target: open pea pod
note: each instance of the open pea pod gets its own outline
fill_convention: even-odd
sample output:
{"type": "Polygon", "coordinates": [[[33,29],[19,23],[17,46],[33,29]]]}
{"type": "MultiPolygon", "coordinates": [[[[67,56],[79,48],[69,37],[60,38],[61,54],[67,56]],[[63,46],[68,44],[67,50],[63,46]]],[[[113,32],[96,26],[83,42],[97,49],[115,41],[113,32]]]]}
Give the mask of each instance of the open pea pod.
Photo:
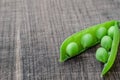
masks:
{"type": "Polygon", "coordinates": [[[107,31],[110,27],[115,25],[116,20],[111,20],[113,21],[107,21],[107,22],[92,26],[84,30],[82,30],[79,32],[75,33],[67,38],[67,39],[64,40],[60,48],[60,62],[64,62],[65,61],[68,59],[80,54],[87,49],[95,45],[100,42],[101,38],[107,34],[107,31]]]}
{"type": "Polygon", "coordinates": [[[112,66],[115,60],[118,48],[119,42],[119,35],[120,37],[119,28],[119,22],[115,20],[111,20],[113,21],[108,21],[104,23],[98,24],[99,25],[92,26],[84,30],[82,30],[79,32],[75,33],[67,38],[62,44],[60,48],[60,62],[63,62],[70,58],[71,58],[80,54],[84,51],[93,46],[101,42],[103,43],[100,45],[106,45],[101,48],[99,48],[97,52],[97,56],[98,60],[103,62],[104,63],[105,63],[104,67],[102,71],[101,76],[105,75],[109,70],[112,66]],[[113,33],[113,28],[115,29],[113,33]],[[105,44],[110,43],[107,45],[105,44]],[[112,39],[110,38],[111,36],[112,38],[112,39]],[[108,54],[109,51],[109,56],[108,54]],[[110,48],[110,52],[109,50],[110,48]],[[109,36],[106,36],[107,35],[109,36]],[[99,55],[101,56],[98,56],[99,55]]]}

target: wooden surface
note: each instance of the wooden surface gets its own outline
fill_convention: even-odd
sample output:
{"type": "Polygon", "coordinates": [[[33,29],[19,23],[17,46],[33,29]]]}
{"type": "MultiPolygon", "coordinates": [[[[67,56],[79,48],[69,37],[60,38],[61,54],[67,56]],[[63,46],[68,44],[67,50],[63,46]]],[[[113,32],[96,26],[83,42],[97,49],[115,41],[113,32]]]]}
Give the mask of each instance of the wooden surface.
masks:
{"type": "Polygon", "coordinates": [[[69,36],[69,35],[93,25],[106,21],[114,19],[116,20],[120,20],[120,0],[0,0],[0,80],[120,80],[120,50],[118,53],[117,58],[113,67],[109,72],[107,75],[102,78],[101,79],[100,74],[103,68],[103,64],[102,64],[95,59],[95,52],[99,45],[91,48],[84,52],[83,54],[76,57],[63,63],[59,63],[59,48],[63,40],[69,36]]]}

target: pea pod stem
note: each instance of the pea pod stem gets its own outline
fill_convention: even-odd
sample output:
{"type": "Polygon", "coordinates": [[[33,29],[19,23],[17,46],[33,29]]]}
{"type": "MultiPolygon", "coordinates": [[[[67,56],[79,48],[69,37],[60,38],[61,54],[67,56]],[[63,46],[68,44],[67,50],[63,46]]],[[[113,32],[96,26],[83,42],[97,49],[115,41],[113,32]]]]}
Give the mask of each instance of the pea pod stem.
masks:
{"type": "Polygon", "coordinates": [[[107,73],[114,63],[117,53],[119,44],[119,37],[120,35],[118,26],[118,22],[116,20],[115,25],[115,30],[113,38],[113,41],[111,49],[109,59],[108,57],[108,62],[105,64],[101,74],[101,77],[107,73]]]}

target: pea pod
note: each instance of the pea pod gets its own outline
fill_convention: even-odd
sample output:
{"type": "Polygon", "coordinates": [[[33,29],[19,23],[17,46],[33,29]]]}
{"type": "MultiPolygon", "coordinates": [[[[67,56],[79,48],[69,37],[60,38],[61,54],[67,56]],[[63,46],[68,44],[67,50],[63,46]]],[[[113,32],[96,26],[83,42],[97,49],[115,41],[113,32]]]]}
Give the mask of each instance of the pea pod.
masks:
{"type": "Polygon", "coordinates": [[[75,33],[67,38],[66,40],[65,38],[65,42],[64,40],[60,48],[60,62],[63,62],[70,58],[71,58],[80,54],[84,51],[93,46],[99,43],[100,43],[101,38],[107,34],[107,31],[112,25],[113,27],[116,21],[115,20],[111,20],[113,21],[110,21],[100,24],[93,26],[90,27],[86,29],[79,32],[75,33]]]}
{"type": "Polygon", "coordinates": [[[101,76],[105,75],[109,70],[112,66],[115,60],[117,53],[119,42],[119,38],[120,34],[119,33],[118,22],[116,20],[114,28],[113,40],[110,53],[107,63],[105,63],[104,68],[103,68],[101,76]]]}

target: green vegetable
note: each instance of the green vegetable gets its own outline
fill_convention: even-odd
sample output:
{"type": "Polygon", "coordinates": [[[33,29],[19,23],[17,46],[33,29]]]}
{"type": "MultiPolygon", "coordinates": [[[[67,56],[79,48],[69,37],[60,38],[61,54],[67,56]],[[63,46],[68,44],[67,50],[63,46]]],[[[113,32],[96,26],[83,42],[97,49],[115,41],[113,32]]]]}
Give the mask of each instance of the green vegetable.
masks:
{"type": "Polygon", "coordinates": [[[86,48],[92,45],[93,41],[93,38],[91,34],[88,33],[84,35],[83,36],[81,39],[81,43],[84,49],[85,48],[86,48]]]}
{"type": "Polygon", "coordinates": [[[104,36],[101,41],[101,46],[104,47],[108,52],[109,50],[110,49],[112,44],[112,40],[111,37],[107,36],[104,36]]]}
{"type": "Polygon", "coordinates": [[[118,23],[118,21],[114,20],[113,20],[111,21],[110,21],[100,24],[93,26],[90,27],[86,29],[79,32],[75,33],[64,40],[61,46],[60,47],[60,62],[63,62],[71,58],[80,54],[84,51],[93,46],[101,42],[101,48],[99,48],[96,52],[96,58],[97,60],[102,62],[105,63],[104,67],[102,71],[101,76],[105,75],[109,70],[112,66],[115,60],[118,48],[119,40],[119,35],[120,37],[118,26],[119,28],[118,23]]]}
{"type": "Polygon", "coordinates": [[[96,52],[96,59],[101,62],[106,63],[108,59],[109,55],[107,51],[105,50],[107,49],[105,49],[101,47],[102,48],[98,48],[96,52]]]}
{"type": "Polygon", "coordinates": [[[98,39],[100,39],[107,34],[107,29],[105,27],[101,27],[96,31],[96,35],[98,39]]]}
{"type": "Polygon", "coordinates": [[[112,38],[113,38],[114,30],[115,32],[115,27],[113,26],[109,28],[108,31],[108,35],[112,38]]]}
{"type": "Polygon", "coordinates": [[[66,51],[67,52],[69,56],[73,56],[78,54],[78,45],[74,42],[72,42],[67,46],[66,51]]]}
{"type": "Polygon", "coordinates": [[[107,63],[105,64],[103,69],[102,72],[101,76],[105,75],[109,70],[112,66],[114,62],[116,57],[119,44],[119,38],[120,34],[119,33],[118,22],[116,20],[114,28],[114,32],[112,33],[114,33],[113,38],[113,40],[110,53],[107,63]]]}
{"type": "MultiPolygon", "coordinates": [[[[100,32],[98,35],[97,30],[99,33],[99,30],[104,32],[104,36],[105,35],[107,31],[105,30],[108,30],[112,25],[113,27],[116,21],[115,20],[111,20],[113,21],[110,21],[100,24],[93,26],[90,27],[86,29],[79,32],[75,33],[67,38],[66,40],[65,38],[65,42],[64,40],[62,44],[60,47],[60,62],[63,62],[71,58],[80,54],[84,51],[93,46],[99,43],[100,43],[101,37],[99,38],[96,36],[101,36],[100,32]],[[71,51],[68,51],[69,49],[69,47],[68,46],[73,42],[75,42],[79,48],[76,48],[79,50],[75,50],[73,49],[73,52],[72,49],[71,50],[71,51]],[[104,30],[103,28],[104,26],[104,30]]],[[[74,48],[74,47],[70,47],[70,48],[74,48]]]]}

